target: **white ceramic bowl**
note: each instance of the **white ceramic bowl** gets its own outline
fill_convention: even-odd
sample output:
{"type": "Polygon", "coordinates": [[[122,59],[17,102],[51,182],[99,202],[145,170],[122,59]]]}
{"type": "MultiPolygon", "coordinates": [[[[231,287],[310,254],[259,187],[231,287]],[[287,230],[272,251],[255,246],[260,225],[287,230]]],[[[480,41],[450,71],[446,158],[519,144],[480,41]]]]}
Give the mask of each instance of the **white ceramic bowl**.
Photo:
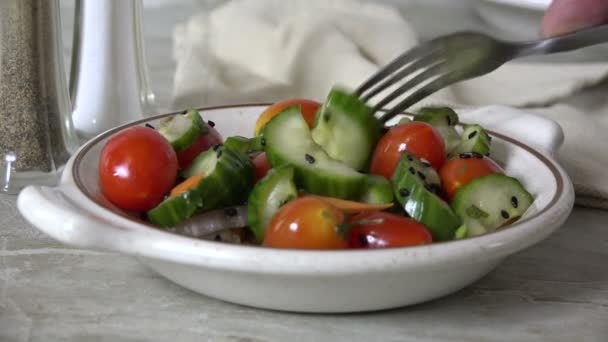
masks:
{"type": "MultiPolygon", "coordinates": [[[[57,187],[31,186],[24,189],[18,199],[18,207],[23,216],[36,227],[57,240],[73,246],[118,252],[134,256],[163,276],[196,292],[231,302],[262,308],[304,312],[356,312],[391,308],[423,302],[452,293],[474,282],[496,267],[503,259],[546,238],[562,224],[572,210],[574,191],[567,175],[550,155],[551,151],[540,151],[500,134],[493,133],[493,156],[503,164],[509,174],[519,177],[536,199],[534,205],[521,221],[501,231],[465,240],[438,243],[425,246],[376,250],[307,251],[299,250],[284,250],[238,245],[195,239],[167,232],[131,219],[123,213],[113,210],[101,194],[98,184],[98,159],[102,145],[113,134],[128,126],[145,123],[141,120],[109,131],[95,138],[82,147],[70,160],[57,187]]],[[[213,120],[223,135],[249,135],[264,105],[252,105],[202,109],[203,117],[213,120]]],[[[542,118],[535,128],[550,133],[543,146],[550,150],[558,146],[561,140],[561,131],[555,123],[542,118]]]]}

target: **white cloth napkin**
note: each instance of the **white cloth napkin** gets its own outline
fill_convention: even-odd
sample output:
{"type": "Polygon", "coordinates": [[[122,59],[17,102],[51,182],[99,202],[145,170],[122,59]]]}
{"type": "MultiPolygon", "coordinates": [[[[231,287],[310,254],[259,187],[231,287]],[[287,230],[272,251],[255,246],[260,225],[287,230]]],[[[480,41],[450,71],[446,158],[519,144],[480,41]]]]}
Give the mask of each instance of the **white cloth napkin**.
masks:
{"type": "MultiPolygon", "coordinates": [[[[296,1],[272,0],[231,0],[210,11],[195,15],[188,22],[178,26],[174,33],[174,56],[177,67],[174,81],[173,108],[252,102],[269,102],[292,97],[305,97],[322,101],[333,84],[340,84],[354,88],[380,67],[418,42],[415,32],[395,8],[378,3],[355,0],[318,0],[296,1]]],[[[608,100],[606,96],[608,72],[608,63],[564,64],[509,63],[491,74],[444,89],[417,105],[446,104],[458,107],[475,107],[497,104],[526,108],[530,112],[555,120],[562,126],[566,138],[557,157],[573,180],[577,194],[577,204],[608,209],[608,180],[604,175],[608,170],[608,135],[608,100]]]]}

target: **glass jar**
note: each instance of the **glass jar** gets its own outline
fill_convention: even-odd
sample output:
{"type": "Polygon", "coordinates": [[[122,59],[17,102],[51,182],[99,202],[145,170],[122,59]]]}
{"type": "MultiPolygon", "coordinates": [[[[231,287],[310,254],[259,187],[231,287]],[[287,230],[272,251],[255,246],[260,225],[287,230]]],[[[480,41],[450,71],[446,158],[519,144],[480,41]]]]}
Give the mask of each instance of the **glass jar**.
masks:
{"type": "Polygon", "coordinates": [[[55,184],[62,169],[71,155],[78,147],[78,141],[74,132],[71,116],[71,109],[64,69],[58,0],[1,0],[0,6],[0,192],[12,194],[18,193],[27,184],[55,184]]]}

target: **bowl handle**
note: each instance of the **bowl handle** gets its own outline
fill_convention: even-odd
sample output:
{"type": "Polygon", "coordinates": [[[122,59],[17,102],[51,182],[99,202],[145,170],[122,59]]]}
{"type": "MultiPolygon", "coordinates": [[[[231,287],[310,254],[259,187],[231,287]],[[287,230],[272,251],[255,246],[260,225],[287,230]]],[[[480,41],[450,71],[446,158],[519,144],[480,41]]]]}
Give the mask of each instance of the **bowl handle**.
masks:
{"type": "Polygon", "coordinates": [[[564,141],[564,135],[561,127],[556,121],[515,108],[506,106],[495,105],[480,108],[470,111],[465,112],[459,115],[464,123],[476,123],[481,125],[485,128],[505,135],[516,139],[538,150],[539,152],[554,156],[564,141]]]}
{"type": "Polygon", "coordinates": [[[69,245],[98,250],[118,252],[135,255],[144,250],[139,248],[151,243],[155,232],[152,232],[147,236],[128,229],[117,227],[104,219],[87,211],[80,206],[63,191],[70,191],[61,187],[29,186],[22,190],[18,197],[17,204],[19,210],[26,219],[37,228],[53,238],[69,245]]]}

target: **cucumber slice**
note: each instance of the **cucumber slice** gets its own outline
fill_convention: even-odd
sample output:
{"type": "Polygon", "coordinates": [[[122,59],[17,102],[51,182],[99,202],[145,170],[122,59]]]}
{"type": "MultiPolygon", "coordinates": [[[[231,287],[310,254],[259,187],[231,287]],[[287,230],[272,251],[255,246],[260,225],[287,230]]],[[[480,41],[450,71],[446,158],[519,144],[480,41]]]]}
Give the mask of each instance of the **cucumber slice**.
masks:
{"type": "Polygon", "coordinates": [[[477,153],[483,155],[489,155],[490,152],[491,138],[483,128],[479,125],[467,125],[464,129],[461,139],[458,145],[449,153],[449,157],[455,156],[464,153],[477,153]]]}
{"type": "Polygon", "coordinates": [[[360,201],[363,202],[373,204],[384,204],[393,202],[394,199],[392,187],[390,183],[385,177],[371,174],[367,175],[367,176],[365,189],[360,201]]]}
{"type": "Polygon", "coordinates": [[[366,179],[365,175],[358,172],[347,165],[328,156],[326,152],[312,140],[310,131],[300,112],[299,106],[293,106],[287,108],[269,121],[262,130],[265,138],[265,150],[270,163],[274,168],[287,164],[293,165],[295,182],[298,187],[310,193],[350,200],[356,200],[360,198],[362,192],[365,187],[366,179]]]}
{"type": "Polygon", "coordinates": [[[447,203],[438,196],[441,191],[438,174],[429,164],[417,158],[408,152],[406,152],[402,155],[396,170],[392,177],[394,195],[397,200],[403,207],[408,215],[415,220],[423,224],[428,228],[432,235],[434,240],[450,240],[454,238],[456,230],[461,224],[461,220],[454,212],[447,203]]]}
{"type": "Polygon", "coordinates": [[[192,216],[203,207],[203,202],[201,194],[199,190],[195,188],[174,197],[168,198],[156,207],[147,212],[147,217],[150,222],[162,227],[172,227],[186,220],[192,216]]]}
{"type": "Polygon", "coordinates": [[[226,147],[222,145],[217,145],[213,148],[201,153],[181,175],[185,178],[201,173],[205,175],[197,187],[201,194],[203,201],[203,206],[198,212],[206,211],[226,206],[236,205],[244,203],[254,183],[254,169],[251,160],[244,154],[240,152],[226,147]]]}
{"type": "Polygon", "coordinates": [[[268,225],[275,213],[286,203],[298,197],[298,192],[293,180],[294,174],[294,168],[288,165],[285,165],[278,168],[274,168],[263,178],[256,184],[248,198],[248,206],[247,210],[248,216],[248,227],[253,233],[258,243],[263,241],[265,232],[268,225]]]}
{"type": "Polygon", "coordinates": [[[468,183],[457,192],[451,203],[455,211],[462,219],[466,227],[467,236],[474,236],[494,231],[504,225],[517,219],[522,216],[534,201],[533,197],[516,178],[497,173],[480,177],[468,183]]]}
{"type": "Polygon", "coordinates": [[[370,108],[356,96],[338,88],[334,88],[330,92],[325,102],[316,116],[314,125],[311,132],[312,138],[333,159],[341,161],[356,170],[366,170],[376,143],[381,135],[381,124],[371,113],[370,108]]]}
{"type": "Polygon", "coordinates": [[[190,146],[202,134],[208,133],[208,129],[198,111],[194,109],[190,109],[181,114],[177,114],[166,117],[160,120],[158,132],[168,140],[176,152],[179,152],[190,146]]]}
{"type": "Polygon", "coordinates": [[[226,139],[223,145],[230,149],[236,150],[242,153],[249,154],[260,152],[264,150],[262,142],[264,138],[260,136],[252,138],[248,138],[241,136],[231,136],[226,139]]]}
{"type": "Polygon", "coordinates": [[[448,107],[426,107],[421,109],[420,109],[413,119],[415,121],[420,121],[428,123],[437,129],[444,140],[447,152],[452,151],[460,142],[461,138],[455,128],[459,122],[459,118],[455,111],[448,107]]]}

